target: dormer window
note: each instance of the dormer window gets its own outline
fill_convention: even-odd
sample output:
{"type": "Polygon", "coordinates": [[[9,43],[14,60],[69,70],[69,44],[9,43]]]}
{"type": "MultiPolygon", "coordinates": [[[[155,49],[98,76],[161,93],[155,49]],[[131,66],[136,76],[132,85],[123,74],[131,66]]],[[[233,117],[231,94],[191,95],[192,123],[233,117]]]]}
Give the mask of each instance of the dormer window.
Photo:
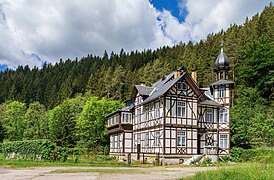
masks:
{"type": "Polygon", "coordinates": [[[219,97],[222,98],[224,97],[224,89],[225,91],[224,86],[220,86],[219,89],[219,97]]]}
{"type": "Polygon", "coordinates": [[[178,82],[177,85],[178,90],[184,91],[187,90],[187,84],[183,82],[178,82]]]}

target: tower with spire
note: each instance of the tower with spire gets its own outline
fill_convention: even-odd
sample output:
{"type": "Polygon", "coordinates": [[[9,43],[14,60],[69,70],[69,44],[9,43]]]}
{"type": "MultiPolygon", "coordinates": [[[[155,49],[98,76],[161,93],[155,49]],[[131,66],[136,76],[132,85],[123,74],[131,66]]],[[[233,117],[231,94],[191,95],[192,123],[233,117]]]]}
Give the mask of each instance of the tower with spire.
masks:
{"type": "Polygon", "coordinates": [[[232,91],[234,88],[234,82],[229,80],[229,76],[228,75],[230,68],[228,59],[223,49],[223,45],[222,44],[221,49],[221,50],[215,62],[216,67],[215,65],[216,80],[215,82],[211,84],[210,88],[213,95],[214,100],[220,104],[224,106],[223,107],[219,109],[219,118],[218,125],[219,137],[218,143],[219,141],[219,154],[229,154],[230,152],[230,108],[232,104],[232,91]]]}

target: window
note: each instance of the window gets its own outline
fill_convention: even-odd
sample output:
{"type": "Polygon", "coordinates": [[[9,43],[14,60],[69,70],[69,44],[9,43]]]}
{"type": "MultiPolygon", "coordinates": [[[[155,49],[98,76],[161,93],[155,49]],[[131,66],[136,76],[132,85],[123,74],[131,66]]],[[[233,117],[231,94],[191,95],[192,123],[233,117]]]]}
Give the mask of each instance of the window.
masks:
{"type": "Polygon", "coordinates": [[[185,131],[180,130],[178,131],[177,132],[177,147],[185,147],[186,141],[185,135],[185,131]]]}
{"type": "Polygon", "coordinates": [[[220,86],[219,89],[219,97],[222,98],[224,97],[224,86],[220,86]]]}
{"type": "Polygon", "coordinates": [[[108,126],[112,125],[111,124],[111,118],[108,118],[108,126]]]}
{"type": "Polygon", "coordinates": [[[137,134],[137,144],[141,144],[141,134],[137,134]]]}
{"type": "Polygon", "coordinates": [[[137,123],[141,123],[141,109],[137,109],[137,123]]]}
{"type": "Polygon", "coordinates": [[[115,136],[112,136],[112,147],[115,148],[115,136]]]}
{"type": "Polygon", "coordinates": [[[228,135],[225,135],[221,134],[220,137],[220,147],[223,148],[228,148],[228,135]]]}
{"type": "Polygon", "coordinates": [[[186,111],[186,105],[184,101],[177,101],[177,116],[180,117],[185,117],[186,111]]]}
{"type": "Polygon", "coordinates": [[[219,122],[222,123],[227,123],[228,121],[228,114],[227,109],[224,108],[220,110],[219,115],[219,122]]]}
{"type": "Polygon", "coordinates": [[[155,138],[155,146],[160,146],[160,132],[158,131],[156,131],[155,138]]]}
{"type": "Polygon", "coordinates": [[[118,122],[118,115],[114,115],[113,119],[113,123],[111,124],[117,124],[118,122]]]}
{"type": "Polygon", "coordinates": [[[120,134],[118,134],[117,139],[117,148],[120,148],[120,134]]]}
{"type": "Polygon", "coordinates": [[[123,115],[122,122],[125,123],[131,123],[131,113],[123,113],[122,117],[123,115]]]}
{"type": "Polygon", "coordinates": [[[212,109],[208,109],[207,111],[206,109],[205,121],[209,123],[212,123],[213,121],[213,110],[212,109]]]}
{"type": "Polygon", "coordinates": [[[149,132],[145,133],[145,144],[144,142],[145,146],[149,146],[149,133],[147,133],[149,132]]]}
{"type": "Polygon", "coordinates": [[[178,82],[177,85],[177,89],[180,90],[184,91],[187,90],[187,84],[183,82],[178,82]]]}
{"type": "Polygon", "coordinates": [[[143,113],[145,113],[145,120],[149,120],[149,113],[148,109],[149,111],[148,105],[147,105],[143,107],[143,113]]]}
{"type": "Polygon", "coordinates": [[[160,102],[156,102],[155,107],[155,118],[159,118],[160,116],[160,102]]]}

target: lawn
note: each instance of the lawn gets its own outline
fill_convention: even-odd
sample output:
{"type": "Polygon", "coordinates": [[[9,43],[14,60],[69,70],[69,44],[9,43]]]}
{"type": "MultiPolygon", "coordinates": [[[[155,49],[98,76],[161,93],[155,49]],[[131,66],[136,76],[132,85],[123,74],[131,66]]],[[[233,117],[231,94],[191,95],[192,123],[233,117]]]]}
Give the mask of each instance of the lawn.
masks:
{"type": "Polygon", "coordinates": [[[74,162],[73,158],[71,157],[70,156],[66,162],[56,161],[55,162],[45,161],[22,160],[10,159],[6,159],[2,153],[0,153],[0,166],[2,166],[10,168],[31,167],[42,167],[61,166],[72,166],[91,167],[133,167],[140,166],[139,164],[129,165],[125,163],[121,162],[118,162],[118,161],[114,159],[108,160],[103,160],[95,161],[87,158],[81,157],[79,160],[79,162],[74,162]]]}
{"type": "Polygon", "coordinates": [[[229,166],[225,166],[218,170],[210,171],[200,172],[189,178],[184,178],[187,180],[213,180],[211,179],[218,180],[225,180],[229,179],[236,180],[254,180],[252,179],[261,180],[267,180],[274,179],[274,164],[256,163],[239,163],[229,166]]]}

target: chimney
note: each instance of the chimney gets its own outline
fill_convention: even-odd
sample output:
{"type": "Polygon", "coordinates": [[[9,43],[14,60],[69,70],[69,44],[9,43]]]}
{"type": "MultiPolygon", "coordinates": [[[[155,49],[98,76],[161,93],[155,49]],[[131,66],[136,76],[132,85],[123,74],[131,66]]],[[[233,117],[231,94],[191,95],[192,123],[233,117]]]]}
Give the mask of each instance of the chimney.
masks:
{"type": "Polygon", "coordinates": [[[197,72],[196,71],[192,71],[192,74],[191,75],[194,81],[197,82],[197,72]]]}
{"type": "Polygon", "coordinates": [[[140,82],[141,87],[142,86],[146,86],[145,83],[146,82],[140,82]]]}
{"type": "Polygon", "coordinates": [[[178,78],[180,75],[180,71],[176,70],[178,71],[175,71],[174,76],[174,78],[178,78]]]}

